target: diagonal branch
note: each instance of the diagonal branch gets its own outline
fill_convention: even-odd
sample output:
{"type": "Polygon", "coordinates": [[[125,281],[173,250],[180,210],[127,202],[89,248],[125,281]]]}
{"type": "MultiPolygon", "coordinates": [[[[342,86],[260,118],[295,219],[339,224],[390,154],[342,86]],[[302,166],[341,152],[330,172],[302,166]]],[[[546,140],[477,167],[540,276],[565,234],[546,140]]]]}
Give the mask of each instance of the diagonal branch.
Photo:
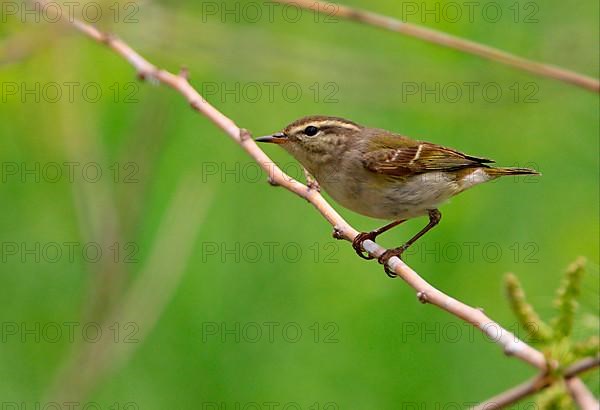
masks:
{"type": "MultiPolygon", "coordinates": [[[[470,409],[473,410],[494,410],[501,409],[513,404],[526,397],[536,393],[548,387],[560,379],[543,372],[539,375],[521,384],[487,400],[470,409]]],[[[583,359],[571,365],[564,370],[562,377],[566,380],[569,391],[574,400],[578,403],[583,410],[597,410],[598,407],[591,407],[590,404],[598,403],[583,383],[577,376],[580,374],[600,366],[600,357],[583,359]]]]}
{"type": "Polygon", "coordinates": [[[589,390],[585,384],[578,378],[573,378],[566,380],[566,386],[569,393],[574,402],[577,404],[580,409],[585,410],[598,410],[600,407],[599,403],[589,390]]]}
{"type": "Polygon", "coordinates": [[[565,369],[564,374],[565,378],[569,378],[584,372],[586,372],[600,366],[600,357],[588,357],[590,358],[583,359],[569,366],[565,369]]]}
{"type": "Polygon", "coordinates": [[[496,410],[504,408],[517,402],[522,399],[535,393],[550,385],[548,379],[543,375],[538,375],[517,386],[487,400],[470,409],[473,410],[496,410]]]}
{"type": "Polygon", "coordinates": [[[332,17],[338,17],[370,25],[392,31],[429,42],[471,54],[517,68],[534,74],[559,80],[596,92],[600,92],[600,82],[594,78],[563,68],[527,59],[474,41],[468,40],[436,30],[371,12],[324,1],[306,0],[275,0],[281,3],[293,5],[304,9],[308,9],[332,17]]]}
{"type": "MultiPolygon", "coordinates": [[[[317,190],[311,189],[287,175],[258,147],[247,130],[240,128],[230,119],[205,100],[201,96],[188,81],[186,70],[177,75],[158,68],[146,60],[122,40],[102,32],[90,25],[75,19],[69,20],[78,30],[96,41],[104,44],[131,64],[135,69],[140,79],[145,79],[165,84],[180,93],[196,111],[204,115],[242,147],[268,174],[270,183],[281,186],[310,202],[317,210],[334,228],[334,236],[338,239],[353,240],[358,232],[339,215],[317,190]]],[[[501,346],[507,355],[511,355],[541,370],[546,370],[548,365],[543,354],[519,339],[513,334],[485,315],[482,310],[467,305],[435,288],[397,257],[392,257],[387,265],[402,279],[417,292],[418,299],[423,303],[431,303],[476,327],[492,341],[501,346]]],[[[363,243],[363,248],[376,258],[387,250],[372,241],[368,240],[363,243]]],[[[40,4],[44,0],[33,0],[40,4]]]]}

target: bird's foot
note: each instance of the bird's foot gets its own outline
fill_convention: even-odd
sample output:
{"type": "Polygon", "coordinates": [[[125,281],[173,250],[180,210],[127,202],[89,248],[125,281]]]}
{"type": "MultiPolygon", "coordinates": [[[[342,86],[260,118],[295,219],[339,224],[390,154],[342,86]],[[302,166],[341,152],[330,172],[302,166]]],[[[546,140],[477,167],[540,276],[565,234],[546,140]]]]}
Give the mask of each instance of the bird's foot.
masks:
{"type": "Polygon", "coordinates": [[[374,259],[374,257],[370,256],[363,247],[362,245],[365,240],[369,240],[374,241],[377,236],[376,232],[362,232],[357,235],[352,242],[352,246],[358,255],[362,258],[368,260],[374,259]]]}
{"type": "Polygon", "coordinates": [[[395,256],[401,258],[401,256],[406,250],[409,247],[405,244],[397,248],[387,250],[378,258],[378,262],[384,266],[384,270],[387,276],[391,278],[397,277],[397,274],[393,271],[390,268],[387,264],[390,258],[395,256]]]}
{"type": "Polygon", "coordinates": [[[311,179],[306,181],[306,184],[309,190],[315,190],[313,191],[321,192],[321,189],[319,184],[315,179],[311,179]]]}

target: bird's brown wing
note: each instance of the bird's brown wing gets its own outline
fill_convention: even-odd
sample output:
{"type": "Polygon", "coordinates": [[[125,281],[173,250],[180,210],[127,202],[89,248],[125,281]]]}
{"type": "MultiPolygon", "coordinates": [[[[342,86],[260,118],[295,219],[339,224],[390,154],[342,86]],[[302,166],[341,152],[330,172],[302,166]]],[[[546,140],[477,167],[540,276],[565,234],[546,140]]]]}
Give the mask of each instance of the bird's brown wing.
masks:
{"type": "Polygon", "coordinates": [[[421,142],[409,146],[383,147],[364,153],[362,161],[364,166],[369,170],[376,173],[393,176],[404,176],[435,171],[451,171],[469,167],[482,166],[487,166],[484,164],[494,162],[493,160],[467,155],[455,150],[431,143],[421,142]]]}

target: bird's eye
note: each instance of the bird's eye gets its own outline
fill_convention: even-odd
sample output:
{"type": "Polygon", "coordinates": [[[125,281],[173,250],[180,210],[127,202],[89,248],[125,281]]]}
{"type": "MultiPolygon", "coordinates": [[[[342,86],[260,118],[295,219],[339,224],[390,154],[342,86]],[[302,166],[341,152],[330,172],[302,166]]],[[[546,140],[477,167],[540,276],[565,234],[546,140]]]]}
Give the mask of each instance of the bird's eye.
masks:
{"type": "Polygon", "coordinates": [[[308,136],[313,136],[317,134],[318,132],[318,128],[314,126],[309,126],[305,128],[304,133],[308,136]]]}

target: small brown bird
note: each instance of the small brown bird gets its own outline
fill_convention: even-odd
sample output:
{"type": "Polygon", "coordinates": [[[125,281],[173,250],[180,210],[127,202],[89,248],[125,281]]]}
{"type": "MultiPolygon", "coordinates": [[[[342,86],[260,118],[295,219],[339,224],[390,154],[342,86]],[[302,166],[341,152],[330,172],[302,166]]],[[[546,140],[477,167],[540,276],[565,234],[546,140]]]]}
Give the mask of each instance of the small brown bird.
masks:
{"type": "Polygon", "coordinates": [[[360,233],[353,241],[354,250],[364,259],[372,259],[361,246],[366,239],[375,240],[377,236],[411,218],[429,215],[429,224],[401,246],[387,251],[378,258],[390,277],[396,276],[385,265],[391,256],[401,256],[404,251],[440,221],[441,217],[438,207],[450,198],[475,185],[508,175],[540,175],[537,171],[527,168],[494,168],[489,165],[493,160],[467,155],[453,149],[427,142],[419,141],[385,130],[366,127],[342,118],[325,116],[307,116],[291,123],[281,132],[256,139],[256,141],[279,144],[303,165],[329,195],[346,208],[366,216],[394,221],[374,231],[360,233]]]}

